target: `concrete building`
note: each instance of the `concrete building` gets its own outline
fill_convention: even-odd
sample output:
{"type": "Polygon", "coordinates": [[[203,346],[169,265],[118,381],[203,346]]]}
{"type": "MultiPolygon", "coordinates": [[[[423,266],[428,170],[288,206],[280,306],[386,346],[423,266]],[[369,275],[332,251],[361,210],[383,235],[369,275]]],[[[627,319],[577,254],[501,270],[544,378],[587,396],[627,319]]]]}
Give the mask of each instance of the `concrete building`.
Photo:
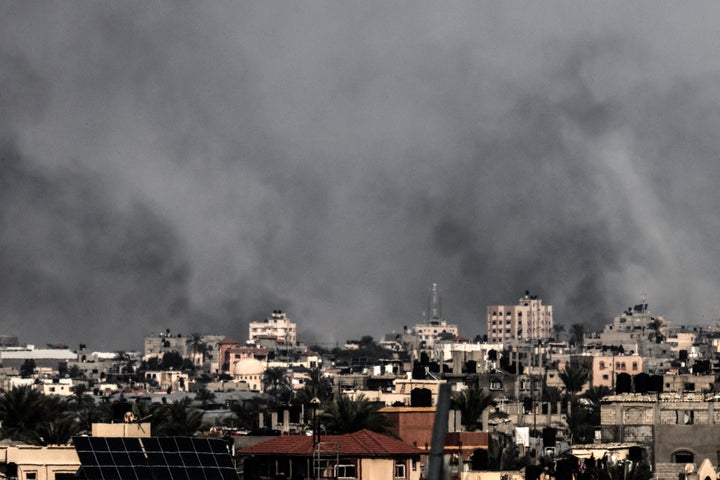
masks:
{"type": "Polygon", "coordinates": [[[591,357],[592,361],[592,367],[591,386],[595,387],[604,386],[614,391],[616,383],[616,376],[621,373],[626,373],[634,376],[643,372],[643,357],[636,355],[595,355],[591,357]]]}
{"type": "Polygon", "coordinates": [[[261,337],[270,336],[283,340],[286,344],[293,345],[297,342],[297,328],[296,323],[290,321],[286,313],[279,310],[274,310],[270,317],[258,322],[250,322],[248,339],[252,342],[257,340],[261,337]]]}
{"type": "Polygon", "coordinates": [[[489,343],[509,343],[514,340],[547,340],[553,336],[553,313],[551,305],[543,305],[542,300],[535,296],[531,296],[529,291],[526,291],[524,296],[520,298],[517,305],[487,305],[487,327],[489,343]]]}
{"type": "Polygon", "coordinates": [[[66,365],[77,358],[77,354],[68,349],[60,349],[50,348],[42,349],[36,348],[33,344],[26,347],[17,347],[4,350],[0,350],[0,361],[4,367],[14,368],[19,370],[26,360],[33,360],[37,369],[49,369],[54,371],[58,371],[61,365],[66,365]]]}
{"type": "Polygon", "coordinates": [[[21,480],[68,480],[78,478],[77,473],[80,467],[80,460],[73,446],[41,446],[19,445],[17,446],[0,446],[0,477],[21,480]]]}
{"type": "Polygon", "coordinates": [[[720,441],[720,408],[717,397],[695,393],[663,393],[654,395],[625,394],[605,397],[601,405],[601,433],[603,442],[631,442],[644,446],[649,454],[656,476],[660,480],[676,480],[679,473],[685,473],[688,463],[695,471],[705,459],[717,460],[720,441]]]}
{"type": "Polygon", "coordinates": [[[397,439],[366,430],[343,435],[321,435],[318,443],[315,438],[302,435],[287,435],[277,436],[236,452],[243,466],[244,478],[352,478],[360,480],[387,479],[419,480],[421,476],[421,457],[425,451],[397,439]]]}
{"type": "Polygon", "coordinates": [[[612,323],[605,325],[603,331],[596,335],[591,334],[586,337],[585,342],[587,346],[594,345],[622,347],[624,353],[634,353],[646,356],[666,355],[669,349],[661,343],[667,338],[671,323],[660,316],[652,314],[648,309],[648,303],[642,303],[629,308],[620,315],[615,317],[612,323]],[[657,332],[652,326],[655,322],[662,325],[657,332]]]}

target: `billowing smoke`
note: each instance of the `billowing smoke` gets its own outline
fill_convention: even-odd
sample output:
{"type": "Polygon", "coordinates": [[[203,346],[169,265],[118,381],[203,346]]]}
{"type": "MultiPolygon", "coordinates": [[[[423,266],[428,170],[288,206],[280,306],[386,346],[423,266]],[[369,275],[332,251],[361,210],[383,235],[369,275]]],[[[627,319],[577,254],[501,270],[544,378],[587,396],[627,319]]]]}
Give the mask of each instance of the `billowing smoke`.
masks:
{"type": "Polygon", "coordinates": [[[719,60],[707,38],[715,38],[716,5],[671,12],[670,6],[607,5],[397,4],[387,2],[250,4],[46,3],[0,5],[0,317],[4,330],[30,342],[82,342],[108,349],[139,348],[142,336],[162,330],[224,334],[244,340],[248,321],[261,319],[275,309],[286,310],[309,342],[333,342],[368,334],[376,336],[421,321],[431,283],[441,284],[445,317],[470,338],[484,332],[485,304],[514,302],[527,289],[555,307],[556,321],[597,327],[646,294],[651,310],[677,323],[708,322],[720,315],[715,295],[720,276],[715,268],[720,147],[719,60]]]}

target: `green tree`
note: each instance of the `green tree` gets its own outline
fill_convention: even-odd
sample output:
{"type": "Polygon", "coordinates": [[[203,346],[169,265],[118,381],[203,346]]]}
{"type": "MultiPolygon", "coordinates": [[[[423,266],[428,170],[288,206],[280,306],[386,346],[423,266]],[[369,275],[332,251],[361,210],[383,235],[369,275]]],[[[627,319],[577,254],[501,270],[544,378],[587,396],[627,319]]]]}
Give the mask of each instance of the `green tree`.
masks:
{"type": "Polygon", "coordinates": [[[563,371],[559,372],[559,377],[564,383],[566,391],[572,396],[573,396],[582,390],[583,386],[588,382],[590,375],[588,370],[582,367],[567,363],[563,371]]]}
{"type": "Polygon", "coordinates": [[[364,395],[360,395],[355,402],[346,396],[342,396],[330,404],[319,417],[320,423],[325,426],[326,430],[330,433],[340,434],[351,433],[365,429],[381,433],[388,433],[390,425],[388,417],[379,411],[381,405],[369,401],[364,395]]]}
{"type": "Polygon", "coordinates": [[[260,399],[253,399],[244,401],[231,403],[233,404],[229,405],[235,419],[231,422],[236,427],[247,430],[253,430],[258,428],[260,415],[265,412],[271,410],[270,404],[260,399]]]}
{"type": "Polygon", "coordinates": [[[36,366],[36,362],[32,359],[26,359],[21,366],[19,373],[22,378],[29,378],[33,376],[35,372],[36,366]]]}
{"type": "Polygon", "coordinates": [[[498,432],[493,432],[489,435],[488,456],[488,469],[494,471],[499,471],[518,470],[526,466],[529,462],[527,456],[520,454],[520,450],[518,446],[509,435],[498,432]]]}
{"type": "Polygon", "coordinates": [[[585,444],[592,443],[594,439],[594,430],[593,421],[591,417],[591,411],[584,402],[581,402],[580,399],[573,399],[570,403],[570,410],[566,416],[566,421],[570,435],[570,440],[571,444],[585,444]]]}
{"type": "Polygon", "coordinates": [[[209,349],[208,345],[204,342],[202,334],[197,333],[192,333],[190,337],[188,338],[187,343],[191,348],[191,352],[194,354],[202,354],[202,361],[204,364],[206,354],[208,353],[209,349]]]}
{"type": "Polygon", "coordinates": [[[650,340],[654,340],[656,344],[662,343],[665,339],[663,332],[665,327],[665,323],[662,319],[656,318],[652,318],[650,322],[647,324],[647,328],[651,330],[649,337],[650,340]]]}
{"type": "Polygon", "coordinates": [[[2,423],[0,430],[0,435],[11,440],[15,440],[37,445],[41,443],[38,427],[44,422],[49,421],[44,401],[44,396],[29,386],[15,387],[0,397],[0,419],[2,423]]]}
{"type": "Polygon", "coordinates": [[[207,409],[210,402],[214,401],[216,397],[215,393],[209,390],[204,386],[196,392],[195,399],[196,401],[200,401],[203,409],[207,409]]]}
{"type": "Polygon", "coordinates": [[[70,378],[75,379],[80,378],[84,376],[82,371],[78,365],[72,365],[68,368],[67,373],[70,378]]]}
{"type": "Polygon", "coordinates": [[[191,401],[188,397],[168,404],[160,404],[154,409],[153,418],[154,421],[153,430],[158,436],[193,436],[199,431],[202,424],[203,411],[190,406],[191,401]]]}
{"type": "Polygon", "coordinates": [[[266,369],[263,375],[263,383],[266,392],[276,397],[282,396],[288,393],[291,389],[291,385],[287,369],[282,367],[271,367],[266,369]]]}
{"type": "Polygon", "coordinates": [[[577,348],[582,347],[584,343],[585,325],[580,323],[575,323],[570,326],[569,336],[570,334],[570,343],[577,348]]]}
{"type": "Polygon", "coordinates": [[[165,352],[160,363],[160,369],[165,370],[181,370],[183,365],[183,357],[178,352],[174,351],[168,351],[170,352],[165,352]]]}
{"type": "Polygon", "coordinates": [[[479,428],[482,428],[482,417],[483,413],[487,408],[494,407],[496,403],[488,389],[473,386],[460,392],[456,392],[453,396],[452,401],[453,408],[461,412],[461,422],[467,431],[474,431],[479,428]]]}

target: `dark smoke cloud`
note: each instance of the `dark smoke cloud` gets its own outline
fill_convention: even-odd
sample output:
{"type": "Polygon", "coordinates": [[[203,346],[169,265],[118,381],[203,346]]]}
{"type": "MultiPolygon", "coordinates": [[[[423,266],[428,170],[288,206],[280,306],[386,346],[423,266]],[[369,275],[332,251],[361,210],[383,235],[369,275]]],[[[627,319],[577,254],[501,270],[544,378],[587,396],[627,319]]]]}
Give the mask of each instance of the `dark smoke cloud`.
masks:
{"type": "Polygon", "coordinates": [[[485,304],[514,302],[526,288],[555,306],[557,321],[598,326],[647,293],[651,309],[677,323],[695,323],[720,317],[715,295],[720,276],[715,269],[720,141],[719,68],[714,40],[718,7],[710,3],[683,10],[668,5],[389,4],[384,2],[205,5],[134,2],[57,4],[49,2],[0,6],[0,222],[0,317],[6,330],[32,342],[83,342],[107,348],[139,348],[143,335],[162,330],[227,334],[244,340],[247,323],[279,308],[287,311],[308,341],[333,342],[366,334],[376,335],[421,321],[431,283],[441,284],[445,316],[467,336],[483,333],[485,304]]]}

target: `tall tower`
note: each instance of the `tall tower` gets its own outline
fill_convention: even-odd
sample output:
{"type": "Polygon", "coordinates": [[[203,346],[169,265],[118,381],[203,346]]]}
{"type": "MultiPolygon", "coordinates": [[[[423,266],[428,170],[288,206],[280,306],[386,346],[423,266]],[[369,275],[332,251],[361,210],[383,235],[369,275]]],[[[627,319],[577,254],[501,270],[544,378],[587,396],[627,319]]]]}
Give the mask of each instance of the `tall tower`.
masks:
{"type": "Polygon", "coordinates": [[[439,322],[442,318],[441,311],[441,297],[439,291],[438,285],[433,282],[429,310],[430,313],[429,318],[430,323],[436,322],[435,323],[439,322]]]}

